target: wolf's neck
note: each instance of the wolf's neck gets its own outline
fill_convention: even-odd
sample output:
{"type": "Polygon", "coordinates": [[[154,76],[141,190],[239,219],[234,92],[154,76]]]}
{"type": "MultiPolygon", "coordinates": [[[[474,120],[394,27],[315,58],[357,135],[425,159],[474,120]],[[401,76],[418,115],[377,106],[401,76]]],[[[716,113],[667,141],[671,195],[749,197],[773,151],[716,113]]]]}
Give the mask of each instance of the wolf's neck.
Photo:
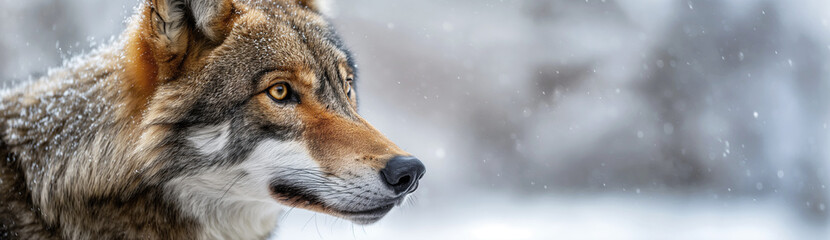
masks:
{"type": "Polygon", "coordinates": [[[86,155],[77,153],[87,151],[92,139],[102,128],[106,128],[113,119],[111,114],[116,107],[115,95],[112,91],[113,83],[118,77],[120,70],[116,44],[103,47],[89,54],[67,61],[63,67],[49,70],[46,76],[2,93],[2,101],[0,105],[0,127],[2,137],[10,152],[14,153],[21,167],[26,173],[26,179],[34,198],[47,203],[45,188],[54,190],[56,186],[47,186],[62,180],[63,176],[73,174],[58,170],[69,164],[70,159],[81,161],[91,161],[100,154],[86,155]]]}
{"type": "Polygon", "coordinates": [[[262,239],[268,236],[275,230],[282,207],[267,196],[249,197],[256,194],[256,191],[245,185],[236,185],[235,182],[245,182],[249,175],[239,169],[231,169],[227,170],[217,170],[176,178],[165,184],[166,193],[175,199],[183,211],[201,225],[200,239],[262,239]],[[227,179],[235,179],[234,182],[228,182],[227,179]]]}
{"type": "Polygon", "coordinates": [[[50,70],[46,76],[0,93],[0,135],[7,151],[21,170],[27,190],[31,193],[31,202],[47,223],[55,223],[60,219],[64,228],[71,224],[75,214],[65,212],[66,207],[59,204],[79,204],[71,201],[83,201],[86,197],[112,195],[119,179],[125,179],[129,175],[113,170],[125,164],[131,144],[126,137],[118,135],[130,124],[116,114],[120,106],[119,87],[124,78],[123,59],[120,55],[122,44],[112,43],[83,56],[67,61],[62,67],[50,70]]]}

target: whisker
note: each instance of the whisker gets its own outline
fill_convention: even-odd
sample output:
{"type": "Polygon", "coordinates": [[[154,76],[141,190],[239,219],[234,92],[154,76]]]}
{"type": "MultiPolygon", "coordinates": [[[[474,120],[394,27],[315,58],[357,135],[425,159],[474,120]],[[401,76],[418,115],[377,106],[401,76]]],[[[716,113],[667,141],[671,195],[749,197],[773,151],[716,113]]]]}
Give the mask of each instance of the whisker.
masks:
{"type": "Polygon", "coordinates": [[[355,240],[357,240],[354,228],[354,223],[351,223],[351,227],[353,238],[355,240]]]}
{"type": "Polygon", "coordinates": [[[313,215],[313,216],[308,219],[310,220],[307,220],[305,224],[304,224],[302,229],[300,230],[304,230],[306,227],[314,217],[316,215],[313,215]]]}
{"type": "Polygon", "coordinates": [[[281,216],[279,220],[281,222],[287,218],[287,216],[297,207],[295,206],[291,206],[286,213],[281,216]]]}
{"type": "Polygon", "coordinates": [[[315,212],[314,217],[314,221],[316,230],[318,235],[320,239],[323,239],[323,237],[319,230],[319,226],[317,222],[316,216],[318,215],[315,212]]]}

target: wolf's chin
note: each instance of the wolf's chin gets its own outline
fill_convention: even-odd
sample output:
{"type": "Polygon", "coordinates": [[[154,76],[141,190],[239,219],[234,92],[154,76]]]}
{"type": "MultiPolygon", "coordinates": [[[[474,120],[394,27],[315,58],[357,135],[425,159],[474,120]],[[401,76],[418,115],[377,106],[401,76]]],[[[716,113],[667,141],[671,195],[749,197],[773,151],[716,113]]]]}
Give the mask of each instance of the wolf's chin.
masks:
{"type": "Polygon", "coordinates": [[[372,209],[356,212],[346,211],[342,211],[339,213],[343,214],[343,218],[351,221],[356,224],[361,225],[366,225],[374,223],[378,221],[384,217],[396,204],[391,204],[372,209]]]}
{"type": "Polygon", "coordinates": [[[375,223],[381,219],[396,206],[402,202],[403,198],[396,198],[380,204],[376,207],[367,209],[345,209],[326,204],[320,198],[309,191],[299,187],[288,185],[274,185],[270,187],[273,198],[279,203],[287,206],[300,208],[323,213],[339,217],[350,221],[359,225],[365,225],[375,223]]]}
{"type": "Polygon", "coordinates": [[[344,218],[355,224],[360,225],[369,225],[377,222],[382,219],[385,215],[385,214],[380,216],[374,217],[348,217],[344,218]]]}

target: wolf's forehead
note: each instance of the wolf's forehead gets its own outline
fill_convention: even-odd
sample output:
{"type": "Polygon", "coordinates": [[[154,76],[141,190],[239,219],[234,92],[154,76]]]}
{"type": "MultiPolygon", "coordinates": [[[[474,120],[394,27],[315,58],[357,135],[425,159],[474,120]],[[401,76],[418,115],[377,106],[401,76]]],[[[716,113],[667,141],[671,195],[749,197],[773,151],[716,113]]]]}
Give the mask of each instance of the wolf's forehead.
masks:
{"type": "Polygon", "coordinates": [[[235,32],[234,41],[246,46],[234,45],[247,49],[247,53],[259,59],[259,68],[284,69],[294,71],[299,76],[294,80],[302,81],[315,89],[314,95],[317,100],[334,109],[345,109],[349,103],[342,101],[344,92],[340,90],[344,78],[343,71],[353,73],[353,64],[351,58],[333,29],[323,17],[307,9],[297,8],[295,13],[271,11],[264,11],[257,9],[251,9],[238,20],[235,32]]]}
{"type": "Polygon", "coordinates": [[[325,19],[317,14],[305,9],[297,9],[301,14],[258,10],[258,8],[250,11],[242,17],[237,37],[244,39],[244,41],[254,45],[255,54],[268,61],[280,66],[294,66],[319,71],[328,69],[316,69],[321,67],[334,66],[344,61],[349,62],[348,53],[343,49],[339,39],[325,19]]]}

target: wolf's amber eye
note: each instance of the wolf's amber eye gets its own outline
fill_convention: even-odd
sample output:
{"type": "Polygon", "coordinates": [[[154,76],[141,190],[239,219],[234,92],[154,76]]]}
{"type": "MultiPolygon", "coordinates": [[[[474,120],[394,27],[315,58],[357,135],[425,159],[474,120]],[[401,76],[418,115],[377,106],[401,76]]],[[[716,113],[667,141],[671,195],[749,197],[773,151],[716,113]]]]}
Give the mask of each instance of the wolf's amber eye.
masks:
{"type": "Polygon", "coordinates": [[[278,100],[284,100],[288,97],[289,93],[289,86],[285,83],[278,83],[273,86],[269,88],[268,93],[273,99],[278,100]]]}

